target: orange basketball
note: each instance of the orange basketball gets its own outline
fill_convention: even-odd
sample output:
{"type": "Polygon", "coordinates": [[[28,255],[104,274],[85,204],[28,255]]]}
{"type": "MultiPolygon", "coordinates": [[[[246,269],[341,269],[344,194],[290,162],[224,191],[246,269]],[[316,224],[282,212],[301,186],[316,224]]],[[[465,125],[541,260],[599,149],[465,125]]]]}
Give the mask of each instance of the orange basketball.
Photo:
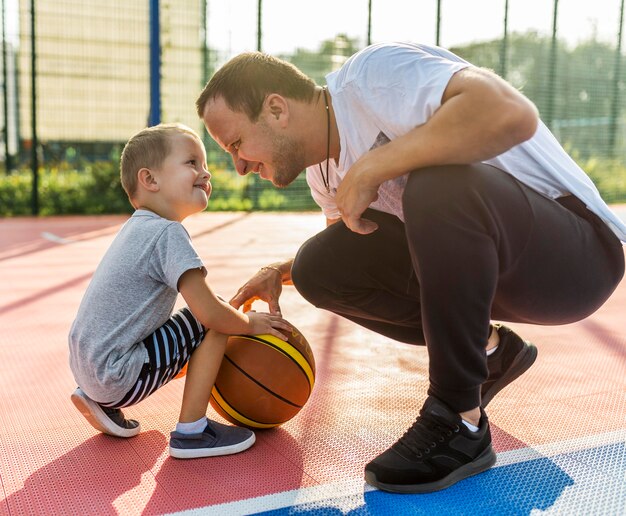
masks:
{"type": "Polygon", "coordinates": [[[188,363],[188,361],[179,372],[175,375],[173,379],[179,379],[185,377],[187,373],[188,363]]]}
{"type": "Polygon", "coordinates": [[[234,336],[229,338],[223,360],[211,395],[210,404],[222,417],[236,425],[259,429],[275,427],[293,418],[301,409],[308,400],[313,388],[315,379],[315,363],[312,351],[307,341],[297,329],[293,328],[287,342],[270,335],[234,336]]]}

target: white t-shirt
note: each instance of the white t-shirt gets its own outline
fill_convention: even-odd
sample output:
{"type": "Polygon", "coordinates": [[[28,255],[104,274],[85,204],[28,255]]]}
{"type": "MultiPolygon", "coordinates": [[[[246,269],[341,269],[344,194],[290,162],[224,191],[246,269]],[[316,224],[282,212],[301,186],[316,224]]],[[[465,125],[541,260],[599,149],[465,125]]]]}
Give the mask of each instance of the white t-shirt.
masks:
{"type": "MultiPolygon", "coordinates": [[[[341,148],[338,164],[330,159],[329,166],[330,194],[326,191],[318,165],[309,167],[305,174],[314,199],[329,219],[341,218],[335,202],[336,190],[343,177],[357,159],[370,150],[396,138],[425,123],[441,105],[441,98],[452,76],[457,72],[472,65],[447,50],[437,47],[405,43],[384,44],[380,43],[366,48],[348,59],[342,68],[326,77],[339,132],[341,148]]],[[[626,226],[606,205],[592,181],[564,150],[546,126],[541,121],[537,131],[532,138],[500,155],[484,162],[507,172],[526,185],[551,199],[573,194],[606,223],[622,242],[626,242],[626,226]]],[[[404,221],[402,210],[402,195],[407,179],[406,175],[382,183],[378,191],[379,198],[369,206],[374,209],[395,215],[404,221]]],[[[320,164],[325,172],[325,162],[320,164]]]]}

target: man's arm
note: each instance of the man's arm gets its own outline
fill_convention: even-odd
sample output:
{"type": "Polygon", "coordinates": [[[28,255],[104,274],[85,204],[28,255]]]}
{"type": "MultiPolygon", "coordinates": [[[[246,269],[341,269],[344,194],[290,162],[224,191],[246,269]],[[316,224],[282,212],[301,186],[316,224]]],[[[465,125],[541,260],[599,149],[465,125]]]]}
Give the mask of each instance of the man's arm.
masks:
{"type": "Polygon", "coordinates": [[[261,300],[268,303],[270,313],[280,315],[281,313],[279,302],[283,284],[291,284],[291,267],[293,263],[293,258],[283,262],[279,262],[263,267],[239,289],[229,302],[233,307],[237,309],[243,305],[244,312],[248,311],[255,300],[261,300]]]}
{"type": "Polygon", "coordinates": [[[444,92],[441,106],[428,121],[385,145],[370,151],[357,160],[347,173],[337,191],[336,201],[343,220],[349,228],[358,233],[368,233],[376,229],[374,224],[359,217],[376,197],[379,185],[385,181],[423,167],[451,164],[467,164],[490,159],[531,138],[536,131],[539,119],[535,106],[525,97],[508,83],[491,72],[471,66],[453,75],[444,92]]]}
{"type": "MultiPolygon", "coordinates": [[[[283,262],[279,262],[263,267],[241,287],[229,302],[233,307],[237,309],[243,305],[244,312],[248,311],[255,300],[261,300],[267,302],[269,307],[270,313],[276,314],[280,314],[279,298],[282,292],[282,285],[292,285],[291,274],[291,269],[293,262],[293,258],[283,262]]],[[[327,218],[325,223],[329,226],[341,220],[340,218],[336,219],[331,219],[327,218]]]]}

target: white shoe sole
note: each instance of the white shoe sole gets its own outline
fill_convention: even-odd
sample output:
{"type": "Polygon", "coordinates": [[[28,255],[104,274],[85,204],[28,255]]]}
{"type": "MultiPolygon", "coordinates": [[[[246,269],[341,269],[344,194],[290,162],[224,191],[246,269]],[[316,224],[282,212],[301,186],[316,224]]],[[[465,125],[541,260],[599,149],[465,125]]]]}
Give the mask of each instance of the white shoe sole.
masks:
{"type": "Polygon", "coordinates": [[[126,438],[133,437],[140,433],[141,429],[140,424],[136,428],[128,429],[123,428],[116,424],[109,418],[98,404],[85,395],[81,389],[77,388],[71,396],[71,400],[76,407],[92,426],[97,430],[101,432],[112,436],[126,438]]]}
{"type": "Polygon", "coordinates": [[[233,445],[216,448],[183,449],[179,448],[174,448],[170,445],[169,450],[170,456],[180,459],[186,459],[221,456],[233,454],[241,452],[249,448],[254,444],[256,439],[255,434],[252,434],[249,438],[244,441],[233,445]]]}

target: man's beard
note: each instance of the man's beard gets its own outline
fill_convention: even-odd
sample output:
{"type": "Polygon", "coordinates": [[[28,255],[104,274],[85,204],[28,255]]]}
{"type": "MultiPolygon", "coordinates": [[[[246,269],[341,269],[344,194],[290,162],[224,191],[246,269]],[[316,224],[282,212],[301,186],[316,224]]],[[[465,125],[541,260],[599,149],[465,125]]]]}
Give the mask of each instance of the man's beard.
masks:
{"type": "Polygon", "coordinates": [[[272,153],[272,163],[274,171],[272,183],[279,188],[283,188],[291,184],[306,167],[302,150],[302,146],[297,143],[293,138],[271,132],[268,128],[273,146],[272,153]]]}

